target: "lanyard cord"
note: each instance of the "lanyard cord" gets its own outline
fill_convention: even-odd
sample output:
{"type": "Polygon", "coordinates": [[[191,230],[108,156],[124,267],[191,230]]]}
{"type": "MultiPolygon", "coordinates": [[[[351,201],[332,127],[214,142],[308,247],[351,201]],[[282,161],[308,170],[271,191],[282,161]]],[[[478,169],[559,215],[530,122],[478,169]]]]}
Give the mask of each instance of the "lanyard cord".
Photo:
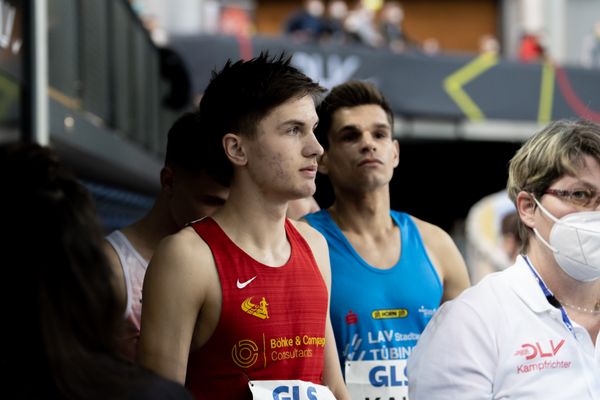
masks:
{"type": "Polygon", "coordinates": [[[523,256],[528,265],[542,291],[549,303],[555,307],[555,308],[559,308],[562,316],[563,323],[573,335],[577,340],[572,323],[566,312],[564,308],[545,284],[541,278],[531,264],[527,256],[523,256]]]}

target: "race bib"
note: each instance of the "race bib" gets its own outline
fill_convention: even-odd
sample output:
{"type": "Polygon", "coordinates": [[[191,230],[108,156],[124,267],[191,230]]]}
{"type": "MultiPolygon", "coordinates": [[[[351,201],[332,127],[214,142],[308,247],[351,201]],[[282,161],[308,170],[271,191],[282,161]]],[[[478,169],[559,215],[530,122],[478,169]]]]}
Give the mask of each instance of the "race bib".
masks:
{"type": "Polygon", "coordinates": [[[406,359],[400,360],[355,361],[347,361],[345,367],[345,374],[346,384],[353,400],[362,400],[378,398],[382,400],[394,399],[395,400],[408,400],[408,381],[405,370],[407,363],[406,359]]]}
{"type": "Polygon", "coordinates": [[[325,386],[304,381],[298,380],[262,380],[260,381],[250,381],[249,386],[254,400],[336,400],[332,392],[325,386]]]}

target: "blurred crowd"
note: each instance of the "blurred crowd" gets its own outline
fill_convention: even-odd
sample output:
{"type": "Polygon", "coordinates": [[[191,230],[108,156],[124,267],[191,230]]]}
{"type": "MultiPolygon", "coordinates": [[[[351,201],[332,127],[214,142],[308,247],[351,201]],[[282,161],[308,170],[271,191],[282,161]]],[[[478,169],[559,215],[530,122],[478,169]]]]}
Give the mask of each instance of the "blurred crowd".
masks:
{"type": "Polygon", "coordinates": [[[420,47],[420,45],[409,38],[403,28],[404,11],[399,1],[376,2],[362,0],[354,1],[350,7],[344,0],[332,0],[326,4],[321,0],[306,0],[303,7],[295,12],[285,21],[283,29],[285,34],[298,41],[345,43],[360,44],[375,48],[382,48],[386,47],[395,52],[401,52],[411,47],[420,47]]]}

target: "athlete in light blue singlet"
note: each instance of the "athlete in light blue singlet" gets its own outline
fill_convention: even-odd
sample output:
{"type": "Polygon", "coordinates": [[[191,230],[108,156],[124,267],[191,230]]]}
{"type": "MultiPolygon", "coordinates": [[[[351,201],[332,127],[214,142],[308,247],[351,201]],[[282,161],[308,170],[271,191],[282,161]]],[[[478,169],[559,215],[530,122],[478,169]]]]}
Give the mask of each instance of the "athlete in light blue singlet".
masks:
{"type": "Polygon", "coordinates": [[[306,220],[325,236],[329,245],[332,280],[330,313],[345,381],[353,399],[407,399],[408,385],[405,370],[407,361],[422,332],[442,301],[453,298],[470,284],[463,258],[449,235],[438,227],[407,214],[391,210],[389,184],[399,160],[399,142],[393,138],[393,113],[380,91],[372,85],[364,82],[352,81],[334,87],[318,108],[319,122],[315,131],[325,151],[319,161],[319,172],[329,177],[335,196],[334,204],[326,210],[306,216],[306,220]]]}

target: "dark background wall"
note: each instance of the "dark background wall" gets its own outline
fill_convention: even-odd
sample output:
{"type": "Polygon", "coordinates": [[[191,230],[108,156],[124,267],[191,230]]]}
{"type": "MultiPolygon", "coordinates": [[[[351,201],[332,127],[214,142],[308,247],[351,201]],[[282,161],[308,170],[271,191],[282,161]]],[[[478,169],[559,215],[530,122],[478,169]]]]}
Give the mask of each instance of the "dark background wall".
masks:
{"type": "MultiPolygon", "coordinates": [[[[505,187],[508,174],[508,162],[522,143],[514,142],[481,141],[465,140],[407,140],[400,140],[400,163],[396,170],[390,186],[392,209],[405,211],[419,218],[435,224],[450,233],[456,224],[464,220],[471,206],[486,195],[501,190],[505,187]]],[[[321,207],[329,207],[333,201],[333,195],[328,179],[320,174],[317,179],[317,190],[315,197],[321,207]]]]}

